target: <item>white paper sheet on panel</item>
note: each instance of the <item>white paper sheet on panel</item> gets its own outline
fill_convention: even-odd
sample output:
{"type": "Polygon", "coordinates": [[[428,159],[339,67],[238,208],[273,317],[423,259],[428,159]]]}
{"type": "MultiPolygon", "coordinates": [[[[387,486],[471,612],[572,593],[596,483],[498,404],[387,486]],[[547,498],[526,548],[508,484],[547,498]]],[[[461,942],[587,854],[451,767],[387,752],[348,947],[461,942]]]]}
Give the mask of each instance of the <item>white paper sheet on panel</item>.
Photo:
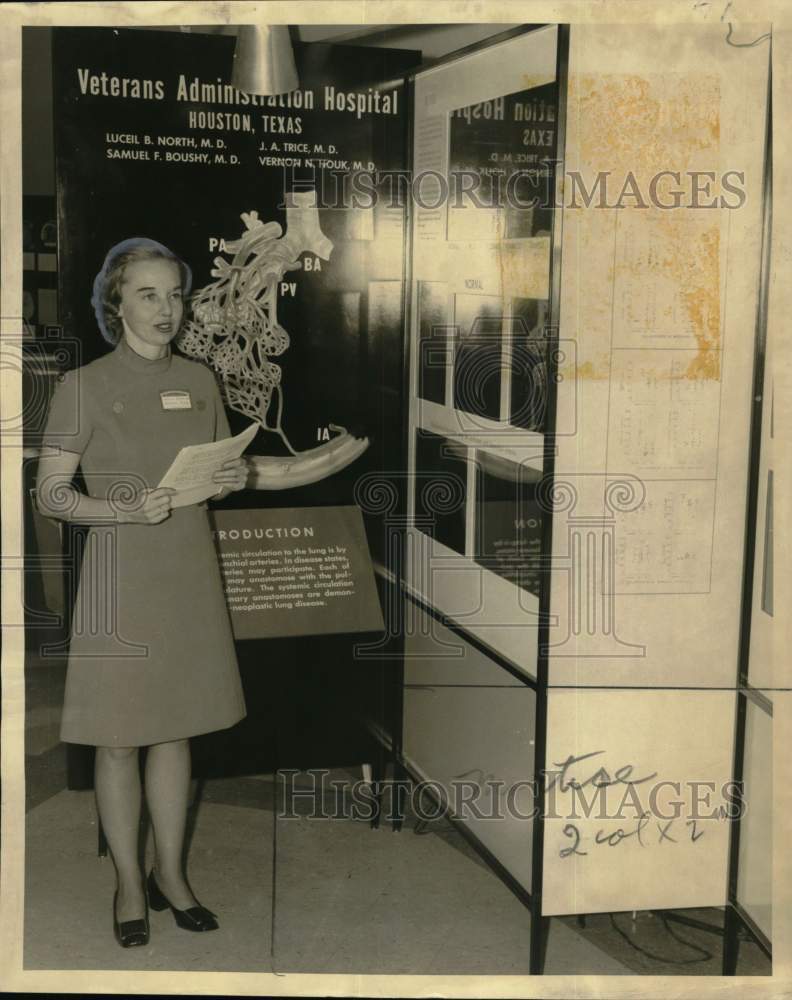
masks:
{"type": "Polygon", "coordinates": [[[735,682],[741,594],[748,443],[760,250],[768,47],[734,48],[725,44],[723,24],[666,28],[575,25],[571,33],[562,260],[560,337],[576,343],[576,364],[559,390],[559,426],[570,426],[563,413],[575,409],[574,430],[557,436],[556,488],[568,501],[554,515],[554,572],[551,606],[560,619],[551,636],[550,685],[728,686],[735,682]],[[582,587],[588,603],[579,610],[569,601],[582,587]]]}
{"type": "Polygon", "coordinates": [[[549,773],[544,838],[544,874],[542,912],[547,915],[725,905],[729,824],[723,812],[734,807],[730,789],[735,697],[732,691],[626,691],[578,689],[549,692],[546,767],[549,773]]]}

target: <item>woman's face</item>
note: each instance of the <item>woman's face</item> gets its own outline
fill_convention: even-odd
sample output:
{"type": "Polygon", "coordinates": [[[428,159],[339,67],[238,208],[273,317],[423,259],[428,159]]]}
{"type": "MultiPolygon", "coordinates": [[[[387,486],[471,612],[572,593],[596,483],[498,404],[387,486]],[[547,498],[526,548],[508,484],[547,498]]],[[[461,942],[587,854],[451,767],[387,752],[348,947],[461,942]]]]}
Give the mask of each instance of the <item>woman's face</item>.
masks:
{"type": "Polygon", "coordinates": [[[167,345],[179,331],[183,313],[183,308],[180,270],[176,262],[162,259],[136,261],[126,266],[120,288],[121,297],[119,312],[128,331],[146,345],[161,348],[167,345]]]}

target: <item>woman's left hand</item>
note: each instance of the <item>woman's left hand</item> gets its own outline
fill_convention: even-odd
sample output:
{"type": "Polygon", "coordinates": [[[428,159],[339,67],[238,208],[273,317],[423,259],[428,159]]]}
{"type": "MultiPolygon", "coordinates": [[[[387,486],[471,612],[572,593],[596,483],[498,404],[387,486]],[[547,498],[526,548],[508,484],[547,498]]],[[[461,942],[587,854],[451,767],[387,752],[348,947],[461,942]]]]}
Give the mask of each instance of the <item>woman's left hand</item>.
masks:
{"type": "Polygon", "coordinates": [[[243,489],[247,482],[249,470],[245,459],[240,458],[227,461],[222,467],[213,474],[213,481],[225,491],[229,492],[236,491],[243,489]]]}

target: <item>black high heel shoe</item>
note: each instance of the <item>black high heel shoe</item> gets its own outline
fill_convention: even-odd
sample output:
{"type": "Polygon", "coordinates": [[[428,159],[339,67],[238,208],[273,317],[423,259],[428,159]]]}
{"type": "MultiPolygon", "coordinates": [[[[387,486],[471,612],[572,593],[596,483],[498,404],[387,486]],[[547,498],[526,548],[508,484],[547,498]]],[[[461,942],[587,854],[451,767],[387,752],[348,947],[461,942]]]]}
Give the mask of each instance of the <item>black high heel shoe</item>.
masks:
{"type": "Polygon", "coordinates": [[[148,898],[150,907],[156,911],[160,911],[170,908],[177,924],[180,928],[196,932],[203,932],[218,929],[219,925],[215,915],[205,907],[198,905],[182,910],[175,908],[163,894],[157,883],[152,869],[148,876],[147,885],[148,898]]]}
{"type": "Polygon", "coordinates": [[[150,935],[148,918],[148,914],[143,918],[119,922],[116,913],[116,907],[118,892],[116,889],[113,902],[113,920],[115,937],[120,945],[125,948],[148,945],[150,935]]]}

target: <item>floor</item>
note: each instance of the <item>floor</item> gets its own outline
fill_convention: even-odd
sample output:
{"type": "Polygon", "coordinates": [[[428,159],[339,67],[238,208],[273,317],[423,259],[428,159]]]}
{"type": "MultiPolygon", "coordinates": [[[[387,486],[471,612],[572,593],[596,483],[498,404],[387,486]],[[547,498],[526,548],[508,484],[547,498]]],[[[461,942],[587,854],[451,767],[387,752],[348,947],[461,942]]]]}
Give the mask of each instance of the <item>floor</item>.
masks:
{"type": "MultiPolygon", "coordinates": [[[[114,878],[111,860],[98,858],[96,816],[92,792],[65,790],[65,754],[56,737],[63,667],[51,662],[28,670],[26,889],[24,967],[31,969],[113,969],[278,972],[460,974],[528,974],[530,913],[445,819],[421,828],[410,815],[400,833],[385,825],[373,831],[363,819],[275,818],[276,785],[271,775],[208,780],[192,812],[188,875],[197,896],[220,917],[220,931],[198,938],[178,929],[169,913],[151,913],[152,938],[148,947],[122,951],[112,937],[111,912],[114,878]]],[[[550,922],[546,974],[719,975],[722,937],[662,916],[644,912],[556,918],[550,922]]],[[[767,975],[771,966],[757,946],[746,940],[740,949],[740,975],[767,975]]],[[[722,922],[722,910],[683,913],[715,928],[722,922]]]]}

